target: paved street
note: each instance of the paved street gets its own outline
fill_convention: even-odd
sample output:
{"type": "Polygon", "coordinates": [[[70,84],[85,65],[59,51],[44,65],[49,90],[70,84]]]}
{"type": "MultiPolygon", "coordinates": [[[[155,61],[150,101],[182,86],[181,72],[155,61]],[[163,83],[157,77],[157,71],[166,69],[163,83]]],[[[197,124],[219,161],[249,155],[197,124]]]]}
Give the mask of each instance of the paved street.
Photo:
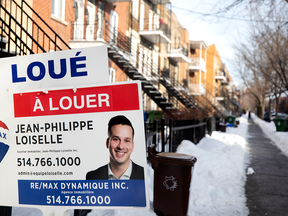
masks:
{"type": "MultiPolygon", "coordinates": [[[[251,175],[247,175],[247,180],[245,188],[247,199],[247,205],[251,216],[267,215],[280,216],[288,215],[288,158],[281,153],[281,152],[265,134],[260,127],[251,120],[249,120],[247,139],[251,160],[250,166],[254,169],[255,173],[251,175]]],[[[288,139],[287,144],[288,146],[288,139]]]]}

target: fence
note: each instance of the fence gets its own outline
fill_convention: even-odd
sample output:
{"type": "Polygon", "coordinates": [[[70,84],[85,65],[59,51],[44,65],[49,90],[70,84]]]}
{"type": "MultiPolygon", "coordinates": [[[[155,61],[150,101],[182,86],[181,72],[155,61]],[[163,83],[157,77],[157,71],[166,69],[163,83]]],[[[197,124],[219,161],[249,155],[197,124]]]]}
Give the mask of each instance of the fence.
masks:
{"type": "Polygon", "coordinates": [[[220,130],[220,126],[221,118],[214,118],[210,117],[202,120],[188,120],[174,121],[171,119],[167,122],[162,118],[159,124],[158,120],[154,120],[153,123],[145,123],[146,147],[150,146],[151,144],[155,144],[157,152],[175,152],[178,146],[184,139],[189,140],[195,144],[198,144],[200,141],[207,133],[211,135],[214,130],[220,130]]]}

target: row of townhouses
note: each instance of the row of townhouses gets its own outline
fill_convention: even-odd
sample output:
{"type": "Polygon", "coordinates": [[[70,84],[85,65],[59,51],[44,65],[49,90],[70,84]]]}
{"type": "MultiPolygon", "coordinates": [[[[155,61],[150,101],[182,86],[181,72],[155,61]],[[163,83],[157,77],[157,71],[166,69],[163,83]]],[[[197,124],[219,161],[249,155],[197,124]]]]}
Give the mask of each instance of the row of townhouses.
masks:
{"type": "Polygon", "coordinates": [[[114,82],[134,80],[140,80],[142,84],[143,96],[143,109],[146,113],[161,112],[174,116],[182,112],[188,111],[194,115],[202,118],[207,116],[222,117],[238,113],[240,108],[236,93],[236,89],[225,65],[222,63],[215,45],[208,45],[203,41],[197,41],[189,40],[190,33],[180,24],[172,10],[171,0],[27,0],[1,0],[0,13],[1,32],[0,39],[0,57],[22,55],[96,46],[105,44],[108,48],[110,82],[114,82]]]}

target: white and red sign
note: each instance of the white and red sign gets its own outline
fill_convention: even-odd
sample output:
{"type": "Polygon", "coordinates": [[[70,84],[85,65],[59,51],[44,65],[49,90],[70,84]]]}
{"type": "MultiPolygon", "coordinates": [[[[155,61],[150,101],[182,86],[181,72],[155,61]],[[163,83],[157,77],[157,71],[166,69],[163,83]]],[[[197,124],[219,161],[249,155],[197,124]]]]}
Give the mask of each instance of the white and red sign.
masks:
{"type": "Polygon", "coordinates": [[[68,209],[136,207],[141,208],[149,208],[146,168],[146,153],[142,105],[141,84],[136,82],[108,83],[108,59],[106,46],[96,47],[19,57],[0,59],[1,70],[0,89],[0,192],[0,206],[32,207],[41,209],[44,213],[55,212],[63,212],[68,209]],[[130,119],[135,131],[134,140],[135,145],[131,158],[134,162],[144,168],[145,180],[86,180],[86,173],[109,162],[109,152],[106,146],[108,120],[117,115],[123,115],[130,119]]]}

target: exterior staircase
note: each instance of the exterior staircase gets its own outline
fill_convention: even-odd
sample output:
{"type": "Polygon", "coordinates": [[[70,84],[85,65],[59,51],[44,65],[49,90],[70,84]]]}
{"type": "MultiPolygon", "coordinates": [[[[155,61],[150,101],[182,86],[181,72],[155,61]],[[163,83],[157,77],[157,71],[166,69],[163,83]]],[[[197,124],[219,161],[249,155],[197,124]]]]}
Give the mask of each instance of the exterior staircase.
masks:
{"type": "MultiPolygon", "coordinates": [[[[0,4],[0,57],[5,57],[38,53],[70,49],[69,45],[29,6],[24,0],[19,3],[14,0],[2,0],[2,4],[0,4]],[[32,17],[37,17],[37,22],[32,17]],[[12,7],[14,11],[10,11],[12,7]]],[[[160,76],[160,69],[151,62],[143,62],[145,69],[150,70],[148,75],[139,71],[131,59],[138,59],[137,49],[132,47],[131,39],[117,29],[110,28],[109,24],[106,20],[105,30],[103,38],[108,48],[108,57],[132,80],[140,80],[142,84],[142,91],[146,94],[164,111],[169,111],[179,109],[167,97],[167,96],[176,98],[185,108],[197,108],[204,112],[204,108],[200,107],[201,101],[197,100],[197,97],[188,94],[186,89],[172,81],[166,77],[160,76]],[[159,84],[165,87],[166,92],[159,92],[159,84]]],[[[220,114],[221,112],[211,103],[210,105],[220,114]]]]}
{"type": "Polygon", "coordinates": [[[147,94],[163,111],[174,109],[173,104],[167,101],[167,98],[162,95],[155,86],[154,83],[158,81],[155,77],[151,77],[151,79],[147,79],[142,73],[139,73],[137,69],[125,58],[120,54],[116,48],[112,46],[108,46],[108,56],[118,67],[122,69],[130,79],[135,80],[140,80],[142,84],[142,89],[146,95],[147,94]]]}

